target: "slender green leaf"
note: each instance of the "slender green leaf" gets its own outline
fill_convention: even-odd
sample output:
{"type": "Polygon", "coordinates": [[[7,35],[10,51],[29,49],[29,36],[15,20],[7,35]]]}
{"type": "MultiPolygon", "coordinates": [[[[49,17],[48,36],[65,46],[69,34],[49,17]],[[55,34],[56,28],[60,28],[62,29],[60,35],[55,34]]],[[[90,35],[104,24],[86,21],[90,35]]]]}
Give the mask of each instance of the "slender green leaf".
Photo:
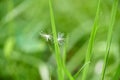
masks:
{"type": "Polygon", "coordinates": [[[63,74],[62,70],[63,72],[62,66],[60,54],[60,51],[57,39],[57,35],[55,23],[53,10],[51,0],[49,0],[50,16],[51,18],[51,23],[53,36],[54,43],[55,51],[55,55],[57,63],[58,71],[58,76],[59,80],[63,80],[63,75],[62,72],[63,74]]]}
{"type": "Polygon", "coordinates": [[[89,61],[90,62],[85,63],[80,69],[74,76],[75,79],[78,77],[80,73],[86,66],[87,65],[91,62],[89,61]]]}
{"type": "Polygon", "coordinates": [[[106,69],[106,67],[108,60],[110,49],[112,38],[113,31],[113,27],[115,22],[116,12],[117,12],[118,0],[114,0],[113,6],[112,7],[111,20],[110,21],[108,33],[107,42],[106,52],[104,62],[102,74],[101,80],[104,80],[105,73],[106,69]]]}
{"type": "MultiPolygon", "coordinates": [[[[95,19],[93,27],[90,38],[88,46],[87,53],[85,59],[85,63],[89,62],[91,58],[92,51],[94,43],[96,33],[98,25],[99,18],[100,8],[100,1],[102,0],[99,0],[97,10],[95,19]]],[[[86,80],[87,74],[89,67],[89,63],[84,69],[83,71],[82,80],[86,80]]]]}

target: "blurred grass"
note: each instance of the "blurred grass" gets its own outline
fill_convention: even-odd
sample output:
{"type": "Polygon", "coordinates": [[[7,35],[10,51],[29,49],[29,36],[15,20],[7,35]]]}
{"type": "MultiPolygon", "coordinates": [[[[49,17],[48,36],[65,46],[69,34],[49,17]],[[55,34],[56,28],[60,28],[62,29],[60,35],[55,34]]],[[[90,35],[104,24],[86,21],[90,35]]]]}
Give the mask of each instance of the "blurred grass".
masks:
{"type": "MultiPolygon", "coordinates": [[[[0,80],[42,80],[44,79],[40,70],[39,71],[40,66],[44,65],[48,67],[48,71],[51,77],[51,80],[58,80],[57,74],[57,70],[56,61],[54,54],[54,48],[53,41],[49,42],[43,41],[45,40],[40,37],[39,32],[44,31],[42,32],[47,32],[52,35],[50,18],[49,11],[49,1],[47,0],[0,0],[0,80]],[[10,55],[6,57],[5,55],[10,55]],[[50,46],[51,50],[49,48],[50,46]]],[[[74,76],[84,64],[85,59],[85,55],[87,48],[92,28],[92,24],[94,23],[94,20],[96,12],[98,0],[90,0],[92,1],[84,0],[52,0],[53,4],[53,8],[56,25],[56,30],[57,32],[61,32],[67,34],[69,37],[66,50],[66,57],[65,64],[67,68],[68,72],[69,70],[73,77],[74,76]]],[[[96,34],[96,37],[92,54],[91,61],[87,75],[86,79],[89,80],[99,80],[100,78],[101,71],[102,65],[104,61],[104,57],[106,50],[106,42],[108,29],[111,28],[108,26],[110,22],[111,10],[114,0],[101,0],[101,7],[100,16],[99,27],[96,34]]],[[[119,48],[120,44],[119,42],[120,40],[120,26],[119,28],[120,22],[120,6],[118,3],[118,8],[116,16],[115,24],[114,25],[113,39],[111,43],[111,49],[109,53],[109,57],[104,80],[117,80],[120,76],[119,66],[120,56],[119,48]]],[[[83,74],[82,70],[77,77],[76,80],[80,80],[82,77],[82,72],[83,74]]],[[[47,73],[46,68],[44,69],[43,67],[42,71],[47,73]]],[[[69,80],[67,76],[65,74],[65,80],[69,80]]],[[[63,47],[63,46],[59,47],[62,51],[63,47]]],[[[45,76],[49,77],[48,75],[45,76]]]]}

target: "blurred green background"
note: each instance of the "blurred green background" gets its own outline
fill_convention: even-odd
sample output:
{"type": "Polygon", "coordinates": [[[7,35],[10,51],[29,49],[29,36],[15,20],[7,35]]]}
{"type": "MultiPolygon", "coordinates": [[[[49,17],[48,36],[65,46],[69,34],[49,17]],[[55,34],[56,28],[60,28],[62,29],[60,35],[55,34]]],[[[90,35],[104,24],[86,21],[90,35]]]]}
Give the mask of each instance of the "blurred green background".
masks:
{"type": "MultiPolygon", "coordinates": [[[[39,33],[42,31],[47,33],[52,34],[51,29],[50,17],[48,0],[0,0],[0,80],[50,80],[50,76],[51,76],[51,80],[57,80],[56,63],[54,52],[53,43],[46,42],[40,35],[39,33]]],[[[97,8],[98,0],[52,0],[55,17],[56,26],[57,28],[57,32],[60,32],[69,35],[69,41],[67,47],[67,53],[66,64],[67,68],[72,74],[73,75],[84,65],[84,61],[90,35],[90,34],[94,20],[97,8]]],[[[100,17],[99,26],[96,37],[92,58],[90,65],[90,67],[88,73],[87,80],[99,80],[103,63],[104,55],[105,57],[106,44],[107,34],[111,11],[113,3],[114,0],[102,0],[100,10],[100,17]]],[[[120,77],[120,5],[119,3],[117,12],[116,21],[114,27],[114,31],[112,43],[109,57],[109,61],[107,65],[107,70],[105,76],[105,80],[113,80],[113,77],[117,72],[120,77]]],[[[79,80],[81,79],[82,71],[77,79],[79,80]]]]}

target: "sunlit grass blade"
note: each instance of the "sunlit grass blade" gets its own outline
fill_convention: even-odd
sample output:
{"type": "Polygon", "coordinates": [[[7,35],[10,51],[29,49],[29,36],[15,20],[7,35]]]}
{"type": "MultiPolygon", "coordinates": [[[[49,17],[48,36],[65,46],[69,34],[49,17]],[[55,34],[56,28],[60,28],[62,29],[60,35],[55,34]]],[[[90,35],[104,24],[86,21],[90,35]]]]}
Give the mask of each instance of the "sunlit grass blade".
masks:
{"type": "Polygon", "coordinates": [[[54,43],[55,51],[55,55],[57,63],[58,71],[57,70],[58,74],[58,78],[59,80],[63,80],[63,71],[61,59],[60,55],[60,51],[57,39],[57,35],[55,23],[53,10],[52,5],[52,4],[51,0],[49,0],[50,16],[51,20],[51,22],[52,30],[54,43]]]}
{"type": "Polygon", "coordinates": [[[75,79],[78,77],[80,73],[86,66],[87,65],[91,62],[89,61],[90,62],[85,63],[80,69],[74,76],[75,79]]]}
{"type": "Polygon", "coordinates": [[[106,69],[107,61],[108,63],[108,58],[110,50],[111,43],[112,39],[113,27],[115,22],[116,12],[117,12],[118,0],[114,0],[113,6],[112,7],[111,18],[109,26],[108,30],[109,29],[108,31],[107,44],[105,56],[103,68],[101,80],[104,80],[105,73],[106,69]]]}
{"type": "MultiPolygon", "coordinates": [[[[98,25],[99,20],[100,6],[101,0],[99,0],[96,14],[94,23],[93,27],[90,38],[88,45],[88,47],[85,59],[85,63],[89,62],[91,58],[92,51],[94,43],[96,33],[98,25]]],[[[82,80],[86,80],[87,74],[89,68],[89,64],[87,65],[86,66],[83,71],[82,80]]]]}
{"type": "Polygon", "coordinates": [[[69,80],[74,80],[74,78],[71,74],[67,69],[65,65],[63,65],[63,69],[65,74],[68,76],[69,80]]]}

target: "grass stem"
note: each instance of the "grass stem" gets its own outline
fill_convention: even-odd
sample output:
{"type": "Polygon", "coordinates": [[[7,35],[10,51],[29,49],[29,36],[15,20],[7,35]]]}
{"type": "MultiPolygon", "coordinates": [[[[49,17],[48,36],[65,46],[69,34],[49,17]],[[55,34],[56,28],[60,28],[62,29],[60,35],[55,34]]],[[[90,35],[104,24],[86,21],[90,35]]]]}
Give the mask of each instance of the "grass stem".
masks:
{"type": "MultiPolygon", "coordinates": [[[[91,58],[92,51],[94,43],[96,33],[98,25],[99,18],[100,8],[100,4],[101,0],[99,0],[96,14],[94,23],[91,34],[90,39],[88,45],[88,47],[85,59],[85,63],[89,62],[91,58]]],[[[89,64],[87,65],[86,66],[83,71],[82,80],[86,80],[87,74],[89,68],[89,64]]]]}
{"type": "Polygon", "coordinates": [[[55,55],[57,63],[58,70],[57,68],[58,76],[58,78],[59,80],[63,80],[63,72],[61,59],[60,55],[60,51],[57,39],[57,35],[55,23],[53,10],[52,5],[52,4],[51,0],[49,0],[50,16],[51,20],[51,24],[53,36],[54,43],[55,51],[55,55]]]}
{"type": "Polygon", "coordinates": [[[107,61],[108,63],[108,58],[110,50],[111,43],[112,39],[113,28],[115,21],[116,11],[117,13],[118,0],[114,0],[114,2],[112,8],[111,18],[109,26],[108,30],[109,28],[108,32],[107,43],[106,52],[105,56],[104,63],[103,67],[101,80],[104,80],[105,73],[106,69],[107,61]]]}

